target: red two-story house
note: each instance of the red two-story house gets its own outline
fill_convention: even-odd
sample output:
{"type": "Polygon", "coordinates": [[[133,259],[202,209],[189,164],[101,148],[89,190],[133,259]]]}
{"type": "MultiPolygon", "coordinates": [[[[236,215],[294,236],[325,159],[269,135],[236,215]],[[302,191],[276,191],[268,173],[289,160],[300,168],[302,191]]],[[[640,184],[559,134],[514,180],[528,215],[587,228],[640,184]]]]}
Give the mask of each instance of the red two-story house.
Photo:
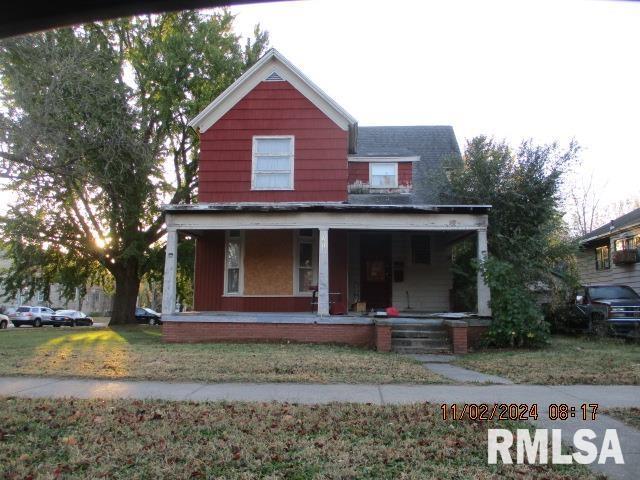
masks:
{"type": "MultiPolygon", "coordinates": [[[[403,320],[380,320],[366,313],[393,306],[412,321],[450,311],[451,269],[451,245],[467,235],[477,235],[479,260],[486,256],[487,205],[440,205],[437,200],[438,181],[444,176],[442,161],[450,155],[461,155],[451,126],[363,127],[276,50],[271,50],[189,123],[200,135],[198,204],[166,206],[167,243],[163,298],[164,338],[168,341],[204,341],[281,340],[346,343],[389,349],[392,325],[403,320]],[[194,312],[175,313],[175,276],[179,235],[196,237],[194,312]]],[[[479,276],[477,317],[489,317],[489,289],[479,276]]]]}

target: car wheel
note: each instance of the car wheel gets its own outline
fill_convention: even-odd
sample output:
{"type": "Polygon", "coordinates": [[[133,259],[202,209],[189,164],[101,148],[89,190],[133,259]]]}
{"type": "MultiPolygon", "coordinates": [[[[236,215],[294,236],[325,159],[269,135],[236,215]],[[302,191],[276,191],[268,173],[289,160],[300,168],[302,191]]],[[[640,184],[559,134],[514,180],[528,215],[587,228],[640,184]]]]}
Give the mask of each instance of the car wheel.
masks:
{"type": "Polygon", "coordinates": [[[156,324],[156,319],[152,317],[148,320],[148,324],[151,326],[155,326],[156,324]]]}
{"type": "Polygon", "coordinates": [[[36,327],[42,327],[42,323],[41,319],[38,318],[34,320],[34,322],[33,326],[36,327]]]}
{"type": "Polygon", "coordinates": [[[0,329],[6,329],[8,326],[8,322],[4,320],[2,321],[0,321],[0,329]]]}

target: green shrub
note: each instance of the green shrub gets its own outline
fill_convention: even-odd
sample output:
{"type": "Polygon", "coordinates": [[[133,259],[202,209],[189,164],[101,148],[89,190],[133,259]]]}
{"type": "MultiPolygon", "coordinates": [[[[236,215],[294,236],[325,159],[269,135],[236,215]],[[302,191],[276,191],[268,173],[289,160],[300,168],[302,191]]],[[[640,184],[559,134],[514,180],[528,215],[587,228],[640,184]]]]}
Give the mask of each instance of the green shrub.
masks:
{"type": "Polygon", "coordinates": [[[491,258],[482,265],[482,272],[491,291],[491,305],[493,320],[485,338],[489,345],[500,347],[540,347],[548,342],[550,331],[549,326],[534,299],[531,291],[525,287],[516,268],[508,262],[491,258]]]}
{"type": "Polygon", "coordinates": [[[543,307],[545,319],[550,324],[550,329],[553,334],[571,334],[584,333],[588,328],[588,322],[585,316],[580,314],[574,305],[566,303],[562,304],[548,304],[543,307]]]}

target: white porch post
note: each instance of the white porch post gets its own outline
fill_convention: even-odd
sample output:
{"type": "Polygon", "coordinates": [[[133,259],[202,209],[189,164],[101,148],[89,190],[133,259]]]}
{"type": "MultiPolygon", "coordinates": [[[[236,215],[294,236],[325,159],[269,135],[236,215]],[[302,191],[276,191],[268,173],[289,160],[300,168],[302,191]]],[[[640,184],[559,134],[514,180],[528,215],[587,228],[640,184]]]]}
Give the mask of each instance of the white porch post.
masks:
{"type": "MultiPolygon", "coordinates": [[[[490,299],[490,290],[480,270],[477,275],[477,312],[479,316],[491,316],[491,310],[489,305],[490,299]]],[[[488,255],[487,232],[486,228],[477,229],[477,259],[480,266],[487,259],[488,255]]]]}
{"type": "Polygon", "coordinates": [[[177,231],[174,227],[173,229],[168,229],[167,234],[165,261],[163,285],[162,310],[162,314],[170,314],[175,313],[176,299],[176,284],[177,262],[177,257],[178,235],[177,231]]]}
{"type": "Polygon", "coordinates": [[[318,276],[318,305],[317,312],[319,316],[328,316],[330,307],[329,302],[329,261],[328,228],[319,228],[319,253],[318,276]]]}

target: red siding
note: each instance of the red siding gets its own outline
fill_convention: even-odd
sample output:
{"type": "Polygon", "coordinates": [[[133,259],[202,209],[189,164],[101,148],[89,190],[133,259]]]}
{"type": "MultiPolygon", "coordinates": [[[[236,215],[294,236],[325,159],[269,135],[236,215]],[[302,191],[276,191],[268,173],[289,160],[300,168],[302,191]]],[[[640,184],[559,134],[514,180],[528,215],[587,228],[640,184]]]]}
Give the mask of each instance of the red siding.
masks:
{"type": "Polygon", "coordinates": [[[412,185],[412,171],[413,163],[409,162],[400,162],[398,166],[398,176],[399,186],[412,185]]]}
{"type": "Polygon", "coordinates": [[[349,174],[348,179],[348,183],[349,185],[353,184],[357,181],[367,184],[369,183],[369,163],[359,162],[349,162],[348,171],[349,174]]]}
{"type": "MultiPolygon", "coordinates": [[[[196,250],[194,300],[194,310],[199,311],[236,311],[259,312],[310,312],[310,297],[245,297],[223,296],[224,288],[224,249],[225,235],[223,231],[212,231],[197,239],[196,250]]],[[[329,287],[331,292],[341,292],[341,301],[348,305],[347,290],[347,238],[346,231],[330,231],[329,253],[330,257],[329,287]]]]}
{"type": "Polygon", "coordinates": [[[348,133],[341,129],[305,97],[287,82],[262,82],[257,86],[200,137],[199,202],[271,201],[344,201],[347,197],[347,184],[348,168],[347,163],[348,133]],[[252,139],[254,135],[295,135],[294,191],[251,191],[252,139]]]}
{"type": "MultiPolygon", "coordinates": [[[[350,185],[358,181],[367,184],[369,183],[369,163],[365,162],[349,162],[348,171],[348,184],[350,185]]],[[[412,162],[398,162],[398,184],[400,187],[405,186],[412,186],[412,162]]]]}

